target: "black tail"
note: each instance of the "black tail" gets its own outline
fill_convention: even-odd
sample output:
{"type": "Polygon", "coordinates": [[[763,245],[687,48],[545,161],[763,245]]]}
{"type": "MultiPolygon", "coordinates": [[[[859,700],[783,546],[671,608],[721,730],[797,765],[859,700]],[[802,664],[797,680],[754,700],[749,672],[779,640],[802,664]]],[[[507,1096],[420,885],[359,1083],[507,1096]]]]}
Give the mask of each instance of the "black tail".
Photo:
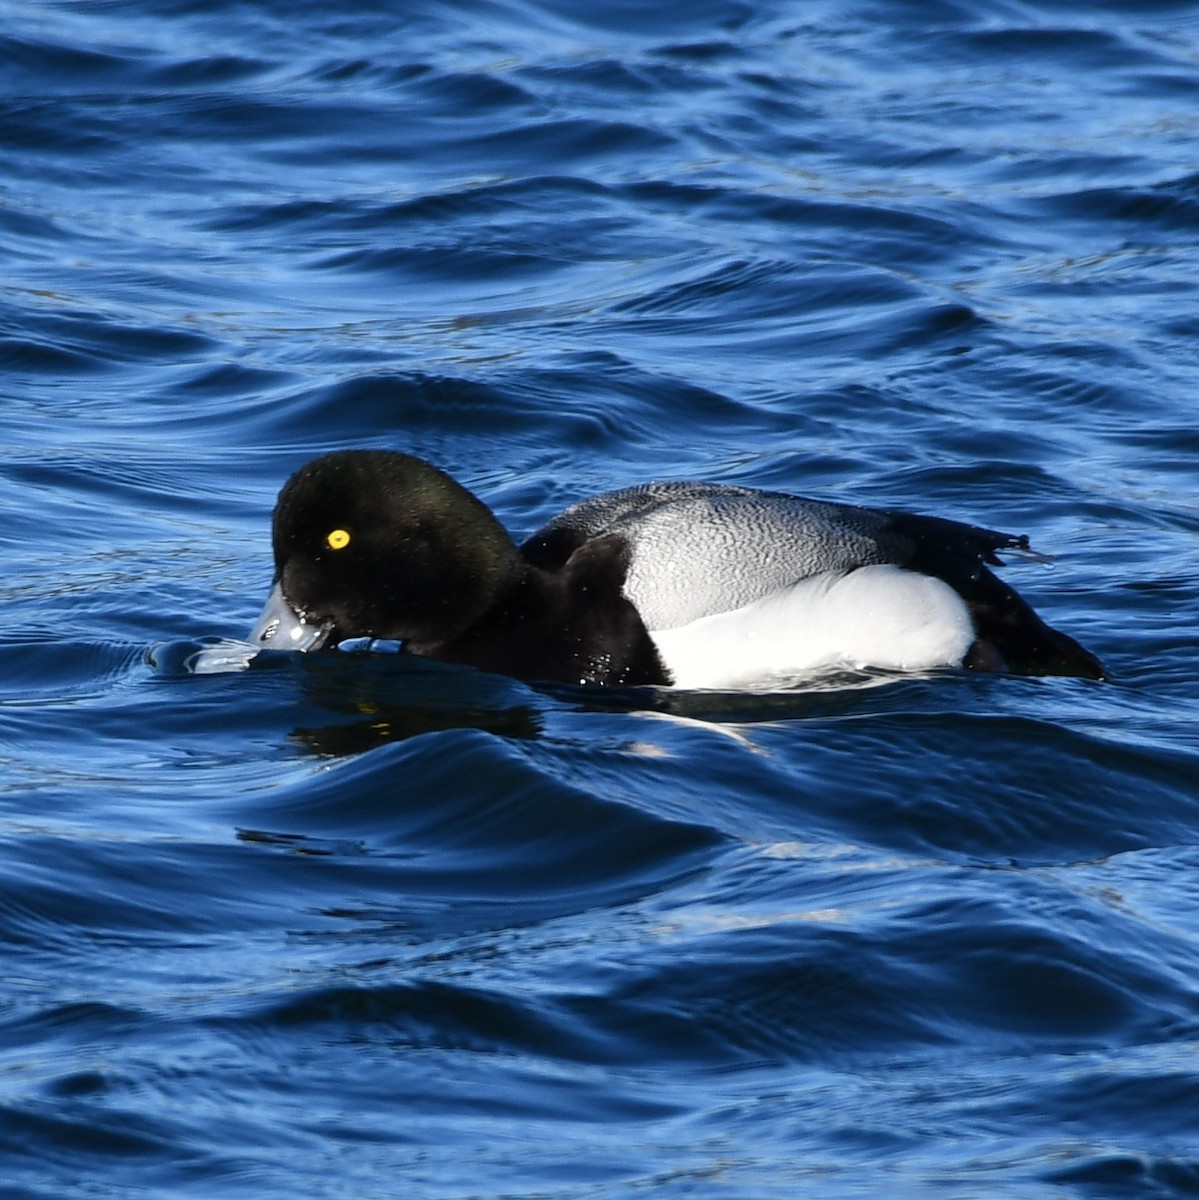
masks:
{"type": "Polygon", "coordinates": [[[996,552],[1007,549],[1031,553],[1027,538],[941,519],[894,512],[889,514],[889,530],[905,538],[910,548],[903,565],[943,578],[963,597],[974,619],[978,639],[967,658],[966,665],[977,669],[1006,670],[1019,674],[1076,676],[1100,680],[1108,676],[1101,662],[1071,637],[1049,626],[1014,589],[993,574],[985,564],[1003,565],[996,552]]]}
{"type": "Polygon", "coordinates": [[[1101,680],[1108,676],[1100,660],[1072,638],[1047,624],[1016,591],[983,566],[968,589],[960,589],[975,622],[982,653],[974,657],[974,662],[981,666],[988,665],[985,655],[987,647],[992,648],[1011,672],[1028,675],[1065,675],[1101,680]]]}

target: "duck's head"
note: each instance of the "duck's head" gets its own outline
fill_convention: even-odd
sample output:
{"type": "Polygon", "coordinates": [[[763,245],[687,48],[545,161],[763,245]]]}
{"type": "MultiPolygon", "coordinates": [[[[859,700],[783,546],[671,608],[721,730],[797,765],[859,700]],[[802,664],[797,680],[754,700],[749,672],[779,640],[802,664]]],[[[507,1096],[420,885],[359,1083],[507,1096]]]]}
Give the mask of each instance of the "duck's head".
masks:
{"type": "Polygon", "coordinates": [[[274,513],[272,532],[276,585],[250,640],[278,649],[310,650],[359,636],[434,645],[456,637],[491,607],[519,575],[524,566],[509,536],[484,504],[441,471],[419,459],[398,452],[354,450],[330,453],[305,465],[282,487],[274,513]]]}

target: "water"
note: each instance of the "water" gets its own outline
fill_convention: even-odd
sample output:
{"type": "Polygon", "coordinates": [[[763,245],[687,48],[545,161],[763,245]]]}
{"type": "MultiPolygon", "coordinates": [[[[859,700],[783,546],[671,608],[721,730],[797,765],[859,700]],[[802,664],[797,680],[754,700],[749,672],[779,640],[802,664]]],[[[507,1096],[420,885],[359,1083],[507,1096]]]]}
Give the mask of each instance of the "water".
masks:
{"type": "Polygon", "coordinates": [[[2,304],[0,774],[0,1178],[4,1197],[544,1197],[1181,1196],[1199,1192],[1199,685],[1196,470],[1199,8],[1186,3],[812,3],[475,0],[471,3],[8,2],[0,4],[2,304]],[[269,656],[245,673],[192,676],[182,664],[201,639],[243,635],[270,585],[268,517],[279,484],[309,456],[337,446],[394,446],[428,457],[478,491],[519,537],[580,496],[653,478],[705,478],[939,513],[1027,534],[1057,565],[1012,562],[1006,577],[1110,666],[1114,680],[849,676],[775,695],[604,694],[526,684],[387,655],[269,656]]]}

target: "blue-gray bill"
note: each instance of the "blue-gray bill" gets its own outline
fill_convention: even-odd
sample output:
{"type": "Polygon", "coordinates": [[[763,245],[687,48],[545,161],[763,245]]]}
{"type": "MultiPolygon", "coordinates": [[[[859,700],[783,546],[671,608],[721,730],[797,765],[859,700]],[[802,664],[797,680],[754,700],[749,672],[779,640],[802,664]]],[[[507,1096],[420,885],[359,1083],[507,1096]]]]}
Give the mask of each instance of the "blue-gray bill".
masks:
{"type": "Polygon", "coordinates": [[[324,645],[331,631],[331,626],[327,622],[316,624],[308,623],[293,609],[284,596],[280,585],[276,583],[259,618],[248,637],[248,641],[257,647],[288,651],[309,651],[319,649],[324,645]]]}

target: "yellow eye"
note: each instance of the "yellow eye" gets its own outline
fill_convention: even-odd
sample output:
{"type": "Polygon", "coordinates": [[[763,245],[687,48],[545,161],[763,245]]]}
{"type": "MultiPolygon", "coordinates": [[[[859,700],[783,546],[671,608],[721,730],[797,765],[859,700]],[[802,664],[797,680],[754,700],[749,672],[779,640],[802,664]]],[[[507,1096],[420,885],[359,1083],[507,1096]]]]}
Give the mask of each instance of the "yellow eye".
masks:
{"type": "Polygon", "coordinates": [[[327,536],[326,543],[332,550],[339,550],[343,549],[350,543],[351,539],[350,533],[343,529],[336,529],[327,536]]]}

